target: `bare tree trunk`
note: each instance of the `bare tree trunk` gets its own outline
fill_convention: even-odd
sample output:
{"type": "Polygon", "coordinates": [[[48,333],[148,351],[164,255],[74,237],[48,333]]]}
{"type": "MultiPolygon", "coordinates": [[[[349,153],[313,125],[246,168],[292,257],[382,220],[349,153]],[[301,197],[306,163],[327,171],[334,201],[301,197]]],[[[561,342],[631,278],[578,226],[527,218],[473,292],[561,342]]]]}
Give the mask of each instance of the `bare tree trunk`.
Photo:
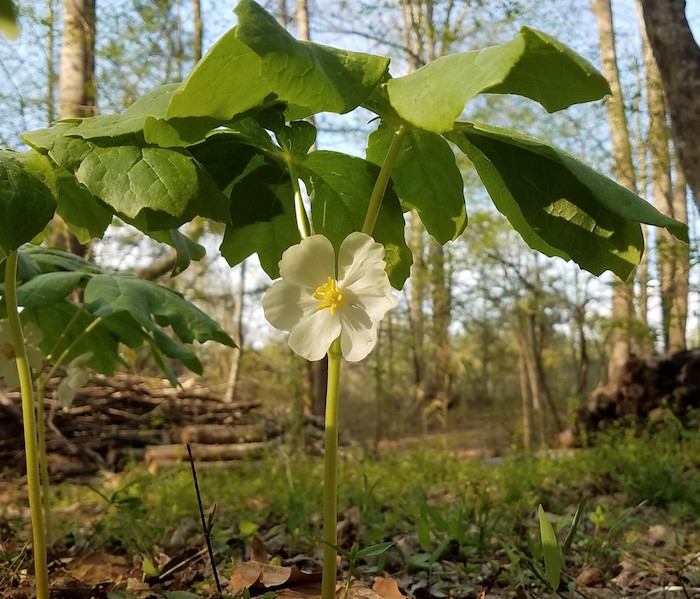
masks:
{"type": "Polygon", "coordinates": [[[240,272],[233,313],[233,338],[237,346],[232,349],[229,373],[224,401],[230,403],[234,401],[235,397],[236,385],[238,380],[241,355],[243,347],[243,335],[242,320],[244,296],[245,274],[245,260],[240,265],[240,272]]]}
{"type": "Polygon", "coordinates": [[[431,340],[433,347],[431,377],[428,396],[430,398],[434,397],[439,400],[445,412],[451,398],[451,353],[449,335],[449,326],[451,318],[451,290],[449,269],[445,270],[446,258],[444,248],[435,241],[431,239],[430,248],[430,276],[432,307],[431,340]]]}
{"type": "Polygon", "coordinates": [[[54,8],[54,0],[48,0],[47,5],[47,72],[48,76],[47,81],[47,116],[49,125],[55,120],[55,98],[56,76],[54,60],[54,52],[55,48],[54,37],[55,13],[54,8]]]}
{"type": "Polygon", "coordinates": [[[685,15],[686,0],[642,0],[642,4],[648,37],[660,72],[670,111],[675,142],[681,167],[693,192],[696,204],[700,210],[700,100],[700,50],[694,38],[685,15]]]}
{"type": "Polygon", "coordinates": [[[193,15],[194,25],[193,48],[193,55],[195,63],[201,61],[202,55],[203,25],[201,15],[201,0],[193,0],[193,15]]]}
{"type": "MultiPolygon", "coordinates": [[[[644,86],[638,66],[635,71],[638,92],[633,101],[633,111],[635,116],[636,142],[636,149],[638,164],[638,190],[641,196],[646,197],[648,185],[647,153],[649,139],[645,137],[641,119],[640,100],[644,86]]],[[[646,224],[641,225],[645,251],[635,274],[640,287],[639,304],[639,316],[644,327],[649,328],[648,314],[649,298],[649,256],[648,229],[646,224]]],[[[653,349],[650,336],[646,335],[642,341],[642,353],[646,356],[651,355],[653,349]]]]}
{"type": "Polygon", "coordinates": [[[286,0],[278,0],[278,13],[277,11],[278,22],[286,29],[288,25],[288,16],[287,11],[286,0]]]}
{"type": "MultiPolygon", "coordinates": [[[[602,72],[610,84],[612,95],[606,98],[607,109],[615,162],[615,174],[619,183],[632,191],[636,190],[635,176],[631,153],[631,148],[617,65],[611,6],[610,0],[595,0],[591,5],[597,21],[600,45],[602,72]]],[[[631,351],[631,329],[633,313],[633,291],[630,285],[616,278],[613,284],[612,317],[613,325],[608,373],[610,378],[621,368],[631,351]]]]}
{"type": "Polygon", "coordinates": [[[531,447],[531,421],[532,401],[529,383],[527,368],[525,360],[524,353],[521,348],[519,355],[520,389],[521,387],[522,405],[523,433],[523,441],[524,449],[529,451],[531,447]]]}
{"type": "Polygon", "coordinates": [[[59,87],[59,119],[92,116],[96,114],[97,98],[97,90],[94,67],[95,31],[95,0],[63,0],[63,35],[59,87]]]}
{"type": "MultiPolygon", "coordinates": [[[[673,290],[673,297],[670,309],[669,338],[669,350],[674,351],[684,350],[688,347],[686,333],[687,327],[690,259],[689,246],[673,239],[674,267],[672,284],[673,290]]],[[[687,183],[681,168],[675,168],[676,178],[673,188],[673,209],[672,214],[674,218],[682,222],[688,223],[687,204],[687,183]]]]}
{"type": "MultiPolygon", "coordinates": [[[[63,0],[63,34],[59,80],[59,119],[94,116],[97,111],[97,86],[95,76],[94,54],[95,46],[95,0],[63,0]]],[[[80,244],[77,238],[73,235],[60,217],[56,215],[52,220],[48,240],[50,245],[63,248],[79,256],[86,256],[90,246],[80,244]]]]}
{"type": "MultiPolygon", "coordinates": [[[[662,213],[671,216],[673,212],[673,204],[671,175],[670,132],[666,119],[666,104],[660,74],[644,27],[641,0],[637,0],[637,9],[639,13],[646,82],[647,109],[649,117],[648,145],[651,153],[651,172],[653,205],[662,213]]],[[[674,292],[673,283],[675,267],[674,242],[672,237],[664,228],[656,231],[657,239],[657,264],[660,288],[663,330],[664,348],[669,350],[669,332],[674,292]]]]}

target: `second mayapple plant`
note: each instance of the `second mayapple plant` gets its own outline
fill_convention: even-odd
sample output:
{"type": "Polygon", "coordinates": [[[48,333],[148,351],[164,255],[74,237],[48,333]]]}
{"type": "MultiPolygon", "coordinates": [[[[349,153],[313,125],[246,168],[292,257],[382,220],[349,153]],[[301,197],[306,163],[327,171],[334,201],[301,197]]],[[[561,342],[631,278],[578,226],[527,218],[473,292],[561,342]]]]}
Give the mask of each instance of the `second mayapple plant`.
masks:
{"type": "MultiPolygon", "coordinates": [[[[467,103],[481,93],[514,94],[532,99],[551,112],[604,97],[610,92],[607,82],[590,64],[547,34],[525,27],[510,41],[493,47],[443,57],[404,77],[391,78],[388,58],[296,40],[253,0],[241,0],[236,9],[238,24],[215,44],[182,83],[155,88],[119,115],[70,120],[22,136],[32,149],[24,154],[0,153],[0,259],[7,257],[7,279],[14,280],[17,248],[39,236],[56,212],[81,239],[101,236],[114,216],[177,248],[181,270],[202,251],[176,229],[199,215],[225,224],[220,252],[232,266],[256,252],[265,271],[276,281],[264,298],[265,313],[273,325],[288,332],[291,349],[310,359],[329,355],[326,425],[323,598],[334,598],[336,578],[336,502],[337,416],[341,358],[360,360],[374,347],[379,321],[396,302],[390,288],[401,289],[409,274],[412,256],[404,237],[404,213],[414,209],[430,235],[442,244],[457,238],[468,224],[463,183],[452,147],[466,154],[495,205],[533,250],[574,261],[597,276],[607,269],[626,280],[640,260],[644,245],[640,222],[661,227],[687,243],[687,226],[657,212],[652,206],[566,152],[517,131],[459,119],[467,103]],[[317,130],[303,119],[322,112],[347,113],[361,106],[379,116],[377,127],[369,136],[365,159],[330,150],[313,150],[317,130]],[[310,212],[303,201],[301,182],[310,193],[310,212]]],[[[119,305],[139,321],[151,304],[126,302],[119,305]]],[[[43,570],[44,582],[36,588],[40,599],[46,598],[45,561],[36,560],[37,580],[43,570]]],[[[152,338],[158,348],[176,353],[163,339],[152,338]]],[[[24,344],[14,335],[15,350],[24,344]]]]}

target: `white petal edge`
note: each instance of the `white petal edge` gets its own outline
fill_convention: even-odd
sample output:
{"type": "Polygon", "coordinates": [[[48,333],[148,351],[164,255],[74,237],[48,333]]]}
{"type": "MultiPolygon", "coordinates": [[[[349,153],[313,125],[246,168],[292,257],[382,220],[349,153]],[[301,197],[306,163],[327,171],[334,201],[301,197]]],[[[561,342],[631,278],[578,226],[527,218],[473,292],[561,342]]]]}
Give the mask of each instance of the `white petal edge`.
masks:
{"type": "Polygon", "coordinates": [[[298,244],[290,247],[283,253],[279,265],[281,277],[290,283],[314,290],[318,287],[326,283],[328,276],[335,278],[335,251],[329,239],[322,235],[313,235],[304,239],[298,244]]]}
{"type": "Polygon", "coordinates": [[[341,325],[338,313],[331,315],[329,309],[317,310],[303,318],[291,331],[288,342],[291,349],[299,355],[310,361],[320,360],[327,352],[331,344],[341,333],[341,325]]]}
{"type": "Polygon", "coordinates": [[[355,362],[363,360],[371,351],[377,343],[377,323],[371,319],[365,311],[357,307],[348,306],[341,312],[341,352],[344,358],[350,362],[355,362]]]}
{"type": "Polygon", "coordinates": [[[360,276],[349,286],[342,286],[345,297],[349,304],[360,306],[375,321],[380,321],[386,313],[397,305],[398,299],[392,292],[392,288],[385,271],[378,268],[372,268],[360,276]]]}
{"type": "Polygon", "coordinates": [[[285,280],[277,280],[265,293],[262,302],[265,317],[272,326],[280,330],[289,331],[312,309],[318,304],[307,290],[305,294],[300,286],[289,283],[285,280]],[[308,306],[309,300],[314,303],[314,306],[308,306]]]}
{"type": "Polygon", "coordinates": [[[377,242],[369,235],[359,232],[353,232],[346,237],[341,244],[338,257],[338,281],[341,286],[350,286],[358,278],[371,267],[385,268],[385,250],[383,245],[377,242]]]}

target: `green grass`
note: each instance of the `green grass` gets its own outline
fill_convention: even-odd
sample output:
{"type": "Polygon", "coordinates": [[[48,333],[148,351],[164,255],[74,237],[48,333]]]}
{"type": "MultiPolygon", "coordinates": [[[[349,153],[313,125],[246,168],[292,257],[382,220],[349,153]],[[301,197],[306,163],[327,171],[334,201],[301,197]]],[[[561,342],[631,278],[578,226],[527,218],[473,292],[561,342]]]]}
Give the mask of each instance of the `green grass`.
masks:
{"type": "MultiPolygon", "coordinates": [[[[623,554],[632,556],[650,525],[662,524],[682,539],[666,557],[679,560],[679,545],[698,551],[697,540],[700,529],[700,434],[683,430],[670,421],[661,432],[634,434],[623,429],[596,439],[590,447],[548,458],[513,454],[497,465],[456,459],[448,450],[432,447],[396,451],[376,460],[352,454],[345,455],[340,466],[340,513],[352,508],[357,516],[356,542],[362,547],[386,541],[398,541],[386,561],[387,568],[426,572],[442,586],[466,592],[484,573],[502,567],[501,584],[530,589],[546,589],[539,560],[537,507],[540,502],[548,513],[555,516],[561,541],[578,502],[587,494],[591,498],[565,569],[572,578],[585,566],[598,568],[603,574],[612,572],[623,554]]],[[[216,552],[242,560],[244,547],[254,533],[264,538],[270,550],[284,558],[312,551],[321,532],[322,460],[303,457],[285,458],[277,453],[258,463],[242,463],[232,467],[200,469],[199,476],[204,507],[218,505],[213,532],[216,552]]],[[[109,551],[154,556],[178,533],[186,543],[199,543],[198,514],[189,468],[176,468],[154,477],[137,466],[97,491],[67,484],[56,490],[56,506],[93,505],[91,518],[64,519],[57,545],[71,545],[81,538],[83,551],[106,547],[109,551]]]]}

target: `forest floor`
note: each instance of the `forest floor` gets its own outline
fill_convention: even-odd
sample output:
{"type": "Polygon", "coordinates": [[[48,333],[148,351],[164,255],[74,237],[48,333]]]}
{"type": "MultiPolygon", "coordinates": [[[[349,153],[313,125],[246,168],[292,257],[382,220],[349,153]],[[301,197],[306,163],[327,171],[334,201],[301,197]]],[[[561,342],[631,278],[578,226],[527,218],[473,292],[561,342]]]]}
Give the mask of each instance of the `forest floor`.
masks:
{"type": "MultiPolygon", "coordinates": [[[[619,430],[593,440],[589,448],[537,455],[508,454],[498,459],[464,450],[458,435],[428,437],[424,441],[384,445],[378,457],[347,446],[343,452],[339,478],[339,545],[347,549],[394,542],[384,554],[355,563],[349,597],[356,599],[530,597],[552,596],[542,560],[537,509],[542,503],[563,544],[579,502],[588,497],[581,522],[565,559],[558,596],[591,598],[640,597],[700,597],[700,432],[686,429],[671,417],[647,431],[619,430]]],[[[204,541],[190,465],[177,457],[149,469],[139,460],[120,472],[67,476],[52,488],[52,537],[50,545],[50,580],[53,599],[125,599],[214,597],[218,590],[204,541]]],[[[238,462],[196,461],[203,506],[212,523],[211,537],[218,578],[224,595],[290,599],[319,596],[320,514],[323,465],[314,441],[303,449],[287,436],[238,462]]],[[[32,598],[29,518],[24,479],[5,462],[0,481],[0,598],[32,598]]],[[[349,564],[342,559],[338,581],[347,580],[349,564]]],[[[125,419],[134,415],[127,406],[120,414],[125,419]]]]}

